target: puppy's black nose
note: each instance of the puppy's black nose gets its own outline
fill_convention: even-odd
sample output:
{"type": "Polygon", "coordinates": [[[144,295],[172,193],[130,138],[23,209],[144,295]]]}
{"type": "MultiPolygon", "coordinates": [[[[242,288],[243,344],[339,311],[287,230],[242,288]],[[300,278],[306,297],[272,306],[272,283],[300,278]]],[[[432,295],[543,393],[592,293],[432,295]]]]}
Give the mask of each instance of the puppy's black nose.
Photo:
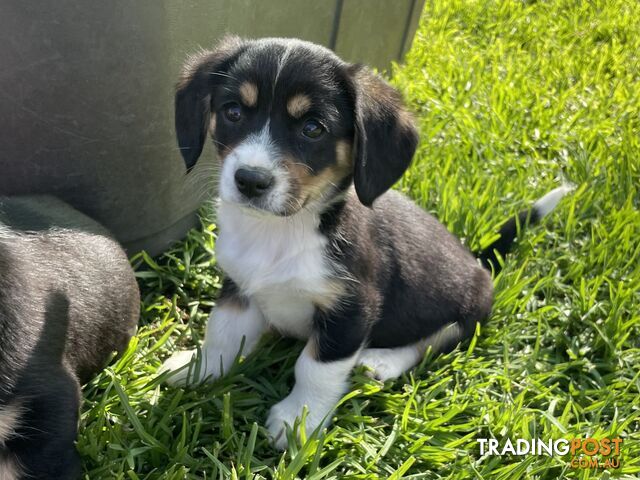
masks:
{"type": "Polygon", "coordinates": [[[239,191],[248,198],[253,198],[263,195],[272,186],[274,179],[272,174],[267,170],[260,168],[241,168],[236,171],[234,176],[236,185],[239,191]]]}

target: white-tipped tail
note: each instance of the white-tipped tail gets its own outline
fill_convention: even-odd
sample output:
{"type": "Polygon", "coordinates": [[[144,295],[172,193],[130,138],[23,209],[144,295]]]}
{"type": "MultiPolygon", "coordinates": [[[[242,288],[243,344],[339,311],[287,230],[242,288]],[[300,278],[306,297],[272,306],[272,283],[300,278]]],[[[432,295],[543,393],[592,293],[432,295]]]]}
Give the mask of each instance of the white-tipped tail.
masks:
{"type": "Polygon", "coordinates": [[[540,218],[545,216],[552,211],[566,194],[573,190],[573,187],[569,185],[564,185],[552,190],[539,199],[534,203],[533,207],[540,218]]]}

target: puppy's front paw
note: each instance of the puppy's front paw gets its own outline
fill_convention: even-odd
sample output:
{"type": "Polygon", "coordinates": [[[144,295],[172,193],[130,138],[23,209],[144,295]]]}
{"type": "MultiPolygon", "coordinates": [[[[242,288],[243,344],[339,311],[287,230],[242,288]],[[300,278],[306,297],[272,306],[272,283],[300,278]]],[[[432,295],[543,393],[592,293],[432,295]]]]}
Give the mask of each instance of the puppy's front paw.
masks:
{"type": "MultiPolygon", "coordinates": [[[[296,419],[301,419],[305,404],[292,393],[282,401],[276,404],[271,409],[266,424],[270,437],[275,448],[279,450],[283,450],[288,446],[286,434],[286,425],[293,429],[296,419]]],[[[305,431],[306,435],[310,435],[319,425],[328,423],[328,419],[324,420],[330,410],[325,411],[320,407],[306,405],[308,410],[305,420],[305,431]]]]}
{"type": "Polygon", "coordinates": [[[165,380],[168,385],[175,386],[184,386],[192,382],[193,378],[192,365],[197,355],[197,350],[189,350],[187,351],[179,351],[175,353],[164,362],[158,371],[158,375],[168,372],[168,375],[165,380]]]}
{"type": "Polygon", "coordinates": [[[271,409],[266,424],[270,437],[275,448],[279,450],[284,450],[287,446],[286,425],[293,428],[296,419],[302,415],[302,406],[297,405],[290,401],[290,397],[288,397],[276,404],[271,409]]]}
{"type": "Polygon", "coordinates": [[[166,378],[166,383],[172,386],[184,386],[192,384],[196,384],[205,381],[212,381],[221,376],[222,372],[220,367],[221,355],[207,352],[204,349],[199,357],[197,350],[175,352],[169,359],[168,358],[158,370],[158,374],[169,372],[166,378]],[[214,361],[217,357],[217,363],[214,361]]]}

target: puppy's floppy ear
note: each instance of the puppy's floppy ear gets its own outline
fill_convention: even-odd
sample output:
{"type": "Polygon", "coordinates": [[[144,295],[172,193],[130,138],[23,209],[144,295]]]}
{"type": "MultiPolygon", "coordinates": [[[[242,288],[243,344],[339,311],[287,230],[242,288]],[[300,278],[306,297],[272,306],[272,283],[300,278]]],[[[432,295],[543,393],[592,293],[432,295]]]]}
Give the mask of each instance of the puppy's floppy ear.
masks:
{"type": "Polygon", "coordinates": [[[224,75],[232,63],[244,49],[244,43],[240,38],[233,36],[225,36],[213,51],[204,51],[193,56],[186,62],[176,89],[175,102],[175,125],[178,143],[182,155],[188,171],[195,165],[202,151],[211,114],[211,99],[216,87],[224,79],[224,75]]]}
{"type": "Polygon", "coordinates": [[[412,116],[404,107],[399,93],[380,77],[361,65],[352,65],[348,67],[355,104],[355,136],[354,183],[357,194],[362,204],[369,206],[398,180],[410,165],[418,143],[418,134],[412,116]]]}

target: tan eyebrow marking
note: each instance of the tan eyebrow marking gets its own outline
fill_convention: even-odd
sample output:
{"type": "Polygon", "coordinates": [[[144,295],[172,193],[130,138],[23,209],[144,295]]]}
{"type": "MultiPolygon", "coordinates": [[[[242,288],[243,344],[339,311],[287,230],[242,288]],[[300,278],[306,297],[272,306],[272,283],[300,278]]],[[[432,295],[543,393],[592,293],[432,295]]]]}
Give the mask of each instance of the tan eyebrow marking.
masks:
{"type": "Polygon", "coordinates": [[[301,117],[308,111],[312,104],[311,100],[309,96],[305,94],[296,94],[290,98],[287,103],[287,111],[292,117],[297,119],[301,117]]]}
{"type": "Polygon", "coordinates": [[[352,152],[352,144],[345,140],[339,140],[336,144],[336,157],[337,165],[342,168],[351,168],[352,152]]]}
{"type": "Polygon", "coordinates": [[[241,100],[244,105],[248,107],[254,107],[257,105],[258,95],[258,89],[256,84],[251,82],[245,81],[240,85],[239,90],[241,100]]]}

